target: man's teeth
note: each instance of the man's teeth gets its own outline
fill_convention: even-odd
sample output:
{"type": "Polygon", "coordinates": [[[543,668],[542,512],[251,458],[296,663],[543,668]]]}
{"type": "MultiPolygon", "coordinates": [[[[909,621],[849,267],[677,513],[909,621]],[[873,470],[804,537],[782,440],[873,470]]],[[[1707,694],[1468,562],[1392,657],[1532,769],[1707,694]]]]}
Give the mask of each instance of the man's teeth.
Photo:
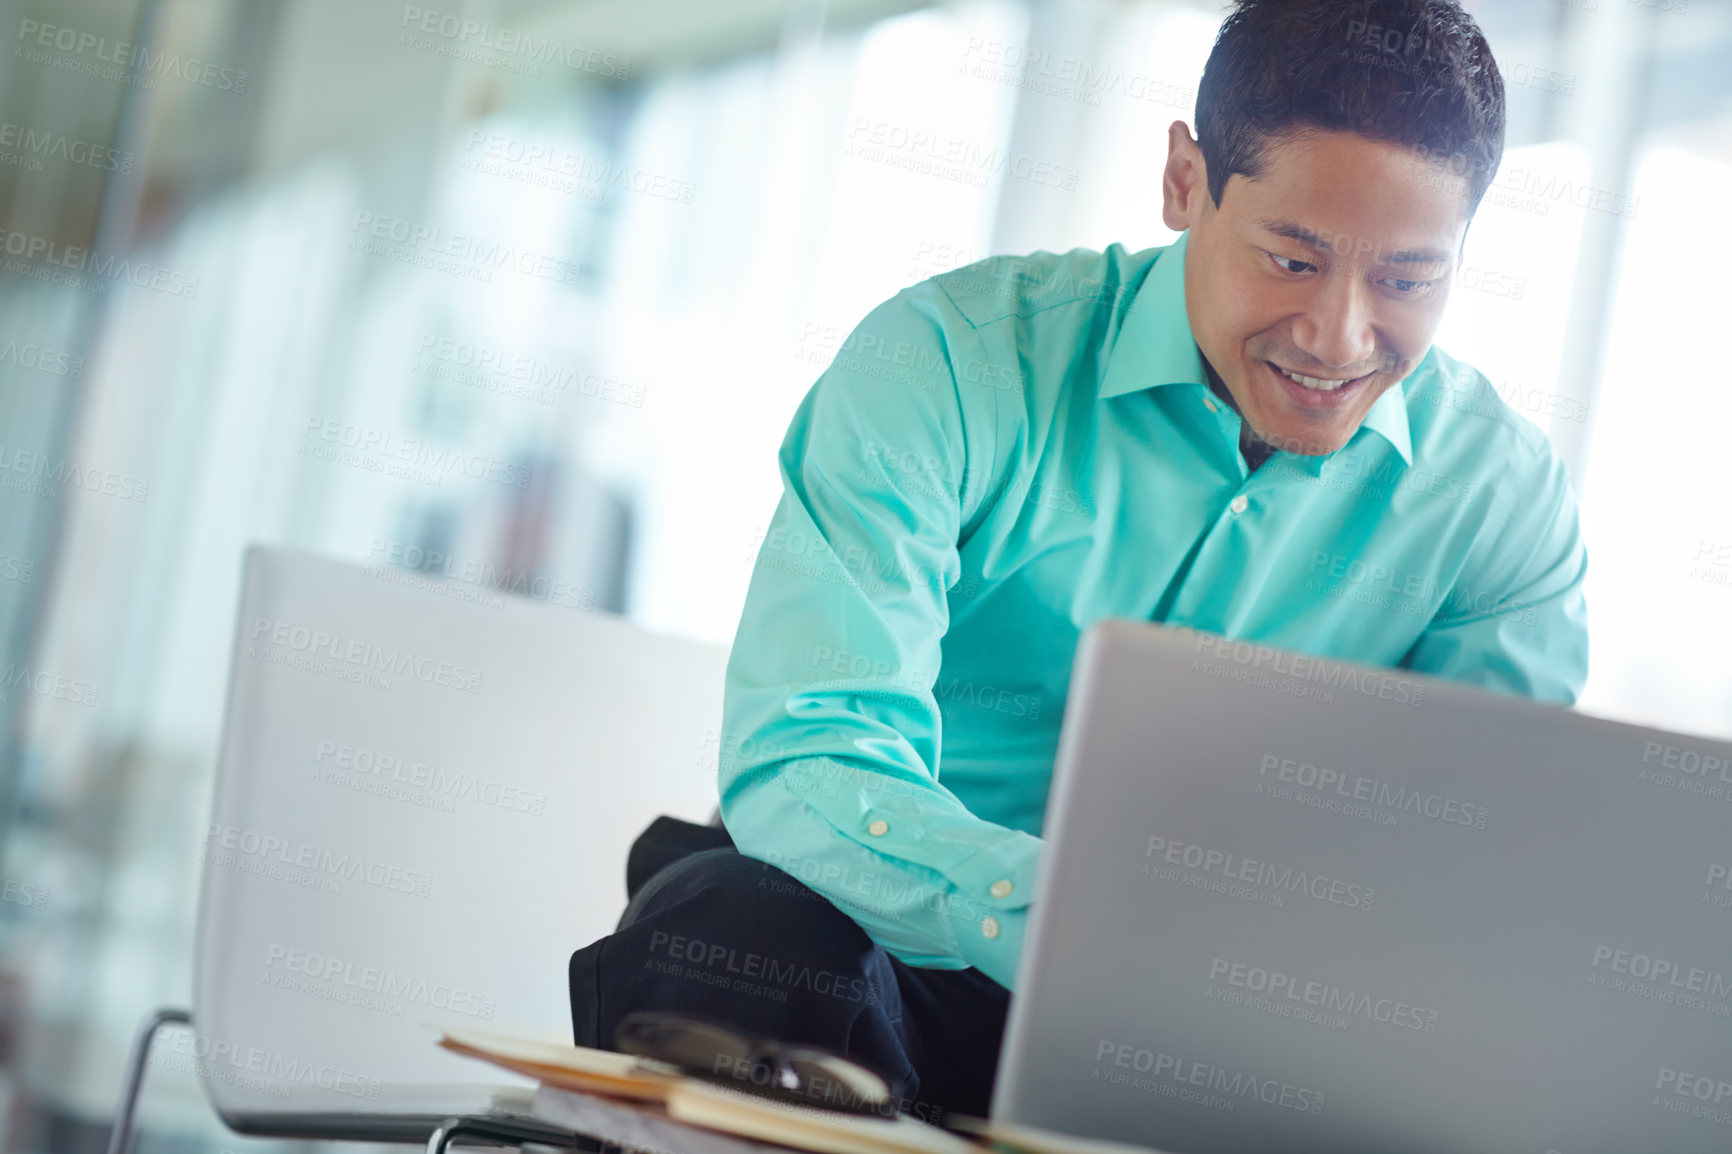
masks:
{"type": "Polygon", "coordinates": [[[1321,391],[1333,391],[1349,383],[1351,380],[1329,380],[1310,377],[1292,372],[1278,366],[1274,366],[1290,379],[1306,388],[1321,391]]]}

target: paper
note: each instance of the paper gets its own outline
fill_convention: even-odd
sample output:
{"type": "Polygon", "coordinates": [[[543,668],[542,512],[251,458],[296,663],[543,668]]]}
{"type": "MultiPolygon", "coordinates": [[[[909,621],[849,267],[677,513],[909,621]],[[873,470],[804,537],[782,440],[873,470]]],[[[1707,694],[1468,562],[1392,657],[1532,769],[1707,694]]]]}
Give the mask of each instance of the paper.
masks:
{"type": "Polygon", "coordinates": [[[438,1043],[446,1049],[480,1059],[555,1086],[637,1100],[664,1102],[669,1088],[683,1079],[674,1067],[625,1054],[469,1030],[447,1031],[438,1043]]]}
{"type": "Polygon", "coordinates": [[[825,1154],[981,1154],[981,1147],[968,1139],[908,1117],[851,1114],[779,1102],[770,1099],[696,1081],[683,1081],[671,1089],[667,1101],[668,1115],[675,1120],[825,1154]]]}

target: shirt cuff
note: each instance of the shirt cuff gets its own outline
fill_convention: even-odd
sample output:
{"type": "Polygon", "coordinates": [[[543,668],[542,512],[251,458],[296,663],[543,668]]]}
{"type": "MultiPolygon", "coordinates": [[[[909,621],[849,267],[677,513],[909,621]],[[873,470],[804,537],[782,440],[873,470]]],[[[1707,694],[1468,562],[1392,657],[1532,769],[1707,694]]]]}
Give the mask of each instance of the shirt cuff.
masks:
{"type": "Polygon", "coordinates": [[[1014,988],[1043,843],[1039,838],[1019,831],[1008,831],[1011,836],[978,852],[949,872],[948,879],[954,888],[947,906],[959,954],[972,966],[1007,988],[1014,988]]]}
{"type": "Polygon", "coordinates": [[[1022,953],[1028,918],[1027,909],[984,915],[980,922],[972,926],[958,923],[955,927],[960,952],[967,963],[1007,989],[1014,990],[1022,953]]]}

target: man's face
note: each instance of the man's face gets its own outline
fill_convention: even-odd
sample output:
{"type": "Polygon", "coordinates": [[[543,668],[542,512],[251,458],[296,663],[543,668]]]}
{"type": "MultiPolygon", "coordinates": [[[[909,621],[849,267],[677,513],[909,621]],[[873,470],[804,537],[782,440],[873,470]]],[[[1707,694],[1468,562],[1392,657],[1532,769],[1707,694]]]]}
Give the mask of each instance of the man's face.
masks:
{"type": "Polygon", "coordinates": [[[1185,125],[1177,121],[1170,131],[1170,152],[1163,184],[1165,224],[1176,231],[1188,229],[1185,287],[1189,323],[1205,362],[1218,374],[1253,434],[1277,448],[1310,455],[1331,453],[1346,443],[1380,395],[1410,374],[1424,357],[1441,318],[1467,223],[1466,177],[1443,175],[1414,150],[1348,133],[1314,131],[1270,143],[1259,178],[1230,175],[1217,208],[1208,195],[1203,158],[1185,125]]]}

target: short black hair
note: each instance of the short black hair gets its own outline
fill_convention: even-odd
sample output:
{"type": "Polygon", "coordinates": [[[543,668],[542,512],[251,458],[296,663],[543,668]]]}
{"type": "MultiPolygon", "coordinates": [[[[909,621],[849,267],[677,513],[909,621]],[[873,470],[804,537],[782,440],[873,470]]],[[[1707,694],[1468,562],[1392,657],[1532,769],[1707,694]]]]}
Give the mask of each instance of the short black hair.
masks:
{"type": "Polygon", "coordinates": [[[1219,31],[1197,91],[1196,126],[1211,198],[1218,208],[1228,176],[1236,172],[1253,179],[1260,174],[1267,146],[1308,130],[1347,131],[1371,139],[1408,146],[1434,161],[1441,172],[1468,178],[1470,219],[1491,182],[1502,155],[1505,125],[1503,82],[1487,42],[1475,21],[1453,0],[1239,0],[1219,31]]]}

